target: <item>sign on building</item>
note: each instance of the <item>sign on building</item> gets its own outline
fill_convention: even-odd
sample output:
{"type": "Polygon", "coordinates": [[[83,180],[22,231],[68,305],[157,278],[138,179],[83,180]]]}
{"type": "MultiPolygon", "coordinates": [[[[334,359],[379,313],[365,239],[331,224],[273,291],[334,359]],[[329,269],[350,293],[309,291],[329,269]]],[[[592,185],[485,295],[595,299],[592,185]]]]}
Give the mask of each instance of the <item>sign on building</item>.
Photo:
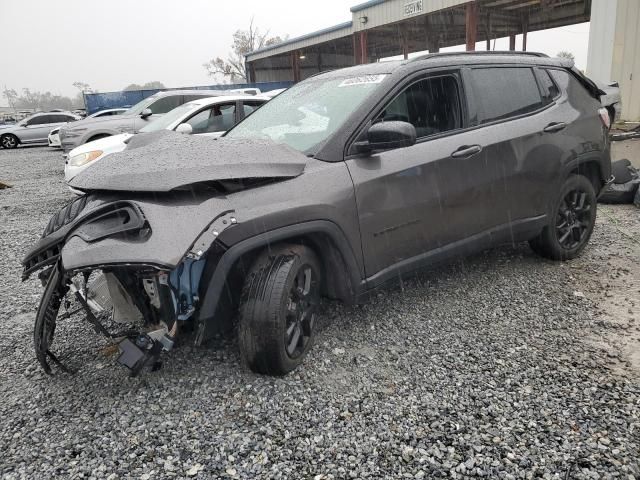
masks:
{"type": "Polygon", "coordinates": [[[412,0],[404,4],[403,9],[404,16],[411,16],[419,14],[423,12],[423,0],[412,0]]]}

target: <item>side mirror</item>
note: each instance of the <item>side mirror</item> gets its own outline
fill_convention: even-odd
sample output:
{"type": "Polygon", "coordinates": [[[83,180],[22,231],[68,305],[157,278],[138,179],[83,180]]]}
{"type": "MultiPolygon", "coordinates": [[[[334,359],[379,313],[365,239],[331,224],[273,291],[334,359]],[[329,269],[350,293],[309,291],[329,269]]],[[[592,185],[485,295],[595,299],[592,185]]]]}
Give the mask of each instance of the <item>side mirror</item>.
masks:
{"type": "Polygon", "coordinates": [[[140,113],[140,117],[144,119],[152,115],[153,113],[151,109],[147,108],[146,108],[140,113]]]}
{"type": "Polygon", "coordinates": [[[357,151],[361,153],[367,153],[376,150],[384,150],[407,147],[414,145],[417,137],[415,128],[411,123],[400,121],[384,121],[372,125],[367,132],[367,141],[359,142],[355,144],[357,151]]]}
{"type": "Polygon", "coordinates": [[[175,131],[179,133],[186,134],[191,134],[193,133],[193,129],[191,125],[187,123],[183,123],[179,125],[178,125],[175,131]]]}

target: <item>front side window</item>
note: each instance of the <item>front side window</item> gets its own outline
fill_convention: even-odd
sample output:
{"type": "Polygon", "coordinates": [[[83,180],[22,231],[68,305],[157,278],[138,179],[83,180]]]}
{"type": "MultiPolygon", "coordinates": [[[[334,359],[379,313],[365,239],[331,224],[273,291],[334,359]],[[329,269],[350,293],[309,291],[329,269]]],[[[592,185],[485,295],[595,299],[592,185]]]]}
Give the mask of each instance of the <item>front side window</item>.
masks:
{"type": "Polygon", "coordinates": [[[235,118],[236,106],[234,101],[230,103],[215,105],[198,113],[185,122],[192,126],[193,134],[220,132],[228,130],[235,124],[235,118]]]}
{"type": "Polygon", "coordinates": [[[362,102],[376,90],[387,75],[382,74],[354,77],[344,77],[327,79],[317,78],[300,83],[284,92],[265,104],[231,130],[226,136],[233,138],[265,138],[286,144],[299,151],[312,155],[320,149],[329,136],[342,126],[350,114],[354,112],[362,102]]]}
{"type": "Polygon", "coordinates": [[[182,95],[172,95],[170,96],[166,96],[161,98],[149,105],[149,110],[150,108],[153,114],[163,114],[167,113],[182,104],[182,95]]]}
{"type": "Polygon", "coordinates": [[[387,121],[402,121],[410,123],[415,127],[417,138],[420,138],[456,129],[461,127],[461,110],[456,78],[450,75],[438,77],[428,78],[415,82],[398,95],[383,111],[374,122],[387,121]]]}
{"type": "Polygon", "coordinates": [[[535,111],[543,106],[542,100],[538,86],[532,69],[525,67],[493,67],[489,68],[478,68],[471,71],[471,78],[474,96],[473,101],[477,108],[476,117],[472,123],[477,124],[482,124],[505,119],[535,111]]]}
{"type": "Polygon", "coordinates": [[[165,129],[169,127],[174,123],[178,121],[191,111],[197,109],[199,106],[188,103],[180,106],[174,109],[169,113],[161,117],[157,118],[140,129],[140,132],[148,133],[165,129]]]}

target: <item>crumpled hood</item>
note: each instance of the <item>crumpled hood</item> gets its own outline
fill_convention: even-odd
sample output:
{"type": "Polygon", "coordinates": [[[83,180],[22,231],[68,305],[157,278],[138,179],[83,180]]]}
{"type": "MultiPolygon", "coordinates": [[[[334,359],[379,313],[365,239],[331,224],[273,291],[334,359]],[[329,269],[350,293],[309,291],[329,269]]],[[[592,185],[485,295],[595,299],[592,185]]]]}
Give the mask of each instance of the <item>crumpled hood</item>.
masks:
{"type": "Polygon", "coordinates": [[[208,182],[228,180],[290,178],[303,174],[307,159],[305,155],[285,145],[277,144],[270,140],[254,139],[215,139],[163,130],[146,134],[139,134],[131,138],[125,151],[111,155],[80,173],[69,182],[69,186],[82,190],[101,190],[155,192],[166,192],[208,182]]]}

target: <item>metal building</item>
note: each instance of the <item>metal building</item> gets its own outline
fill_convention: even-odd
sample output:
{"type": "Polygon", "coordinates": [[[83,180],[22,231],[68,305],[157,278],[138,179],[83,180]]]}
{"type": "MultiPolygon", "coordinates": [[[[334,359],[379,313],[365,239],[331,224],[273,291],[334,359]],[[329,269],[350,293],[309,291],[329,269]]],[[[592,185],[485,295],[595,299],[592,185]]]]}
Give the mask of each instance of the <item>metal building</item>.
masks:
{"type": "Polygon", "coordinates": [[[280,81],[299,81],[321,71],[376,61],[388,57],[421,51],[438,52],[440,48],[466,44],[467,50],[474,50],[477,42],[486,42],[486,49],[491,49],[492,39],[509,37],[511,51],[516,49],[516,35],[523,34],[523,49],[527,50],[527,32],[536,31],[591,21],[588,74],[601,81],[620,80],[623,97],[623,119],[640,119],[640,54],[638,30],[640,0],[371,0],[351,8],[351,20],[347,22],[251,52],[245,57],[249,82],[280,81]]]}

